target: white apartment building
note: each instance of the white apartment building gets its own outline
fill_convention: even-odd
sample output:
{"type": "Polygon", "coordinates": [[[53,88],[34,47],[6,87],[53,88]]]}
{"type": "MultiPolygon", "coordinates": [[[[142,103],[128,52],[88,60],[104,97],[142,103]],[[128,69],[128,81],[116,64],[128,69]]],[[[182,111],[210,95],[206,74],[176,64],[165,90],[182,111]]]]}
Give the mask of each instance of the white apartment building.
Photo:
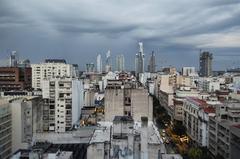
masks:
{"type": "Polygon", "coordinates": [[[8,100],[0,99],[0,158],[2,159],[6,159],[10,158],[11,154],[12,142],[12,122],[11,124],[12,119],[12,115],[8,100]]]}
{"type": "Polygon", "coordinates": [[[215,92],[216,90],[220,90],[220,85],[222,82],[221,80],[214,78],[210,78],[202,77],[204,78],[199,78],[198,83],[198,89],[206,92],[215,92]]]}
{"type": "Polygon", "coordinates": [[[78,71],[70,64],[67,64],[65,60],[53,59],[52,60],[48,59],[43,63],[37,64],[31,64],[32,70],[32,87],[35,89],[42,89],[42,81],[45,79],[49,79],[57,77],[74,77],[78,74],[74,71],[78,71]]]}
{"type": "Polygon", "coordinates": [[[188,135],[194,142],[200,146],[204,147],[208,147],[208,125],[209,117],[215,115],[215,108],[211,106],[204,100],[199,99],[195,97],[187,97],[185,101],[184,102],[184,108],[183,106],[184,116],[183,124],[186,128],[186,131],[188,135]]]}
{"type": "Polygon", "coordinates": [[[42,83],[43,87],[44,109],[43,115],[44,123],[43,128],[44,126],[44,131],[48,131],[63,132],[70,130],[77,122],[79,120],[81,112],[81,109],[83,105],[83,83],[77,79],[67,78],[54,78],[56,79],[45,80],[44,79],[42,83]]]}

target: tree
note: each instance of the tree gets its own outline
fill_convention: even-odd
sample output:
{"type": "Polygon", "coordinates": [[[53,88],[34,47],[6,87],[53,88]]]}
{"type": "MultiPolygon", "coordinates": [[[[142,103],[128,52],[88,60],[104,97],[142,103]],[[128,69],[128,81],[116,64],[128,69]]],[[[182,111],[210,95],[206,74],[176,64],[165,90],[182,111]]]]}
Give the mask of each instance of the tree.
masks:
{"type": "Polygon", "coordinates": [[[189,158],[194,159],[201,159],[203,154],[201,149],[197,148],[190,148],[190,149],[188,153],[189,158]]]}

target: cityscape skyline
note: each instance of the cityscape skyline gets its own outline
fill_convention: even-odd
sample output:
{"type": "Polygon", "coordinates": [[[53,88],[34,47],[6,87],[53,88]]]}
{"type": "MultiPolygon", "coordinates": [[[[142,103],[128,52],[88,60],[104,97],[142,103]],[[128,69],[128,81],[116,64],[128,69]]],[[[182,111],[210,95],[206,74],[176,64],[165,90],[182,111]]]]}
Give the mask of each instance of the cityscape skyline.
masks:
{"type": "Polygon", "coordinates": [[[54,1],[42,3],[43,2],[33,2],[27,0],[10,2],[6,1],[0,1],[1,11],[1,20],[0,53],[0,59],[6,59],[11,51],[16,50],[23,57],[31,59],[32,63],[37,63],[47,58],[63,58],[70,62],[79,64],[82,71],[85,67],[85,63],[82,62],[90,63],[98,53],[106,53],[109,48],[111,50],[113,58],[119,53],[123,53],[125,57],[130,57],[125,60],[126,69],[130,70],[134,70],[133,61],[137,52],[137,43],[141,40],[144,44],[145,53],[147,60],[153,49],[156,54],[156,60],[159,64],[157,70],[162,66],[176,65],[180,69],[185,63],[198,68],[198,58],[200,49],[213,53],[214,58],[213,65],[213,70],[223,70],[233,66],[237,67],[239,62],[238,58],[232,59],[232,56],[225,56],[230,54],[239,56],[240,47],[239,42],[240,27],[239,26],[239,4],[238,0],[212,2],[204,1],[199,1],[193,2],[189,1],[179,2],[173,7],[171,1],[152,1],[152,3],[145,2],[139,3],[132,1],[101,3],[101,1],[85,2],[72,1],[72,3],[62,1],[57,3],[54,1]],[[122,14],[108,14],[112,12],[117,12],[122,14]],[[181,55],[181,60],[174,58],[181,55]],[[102,8],[100,12],[94,8],[102,8]],[[194,18],[191,17],[194,13],[194,18]]]}
{"type": "Polygon", "coordinates": [[[171,0],[152,0],[148,1],[126,0],[119,1],[113,0],[43,0],[39,1],[27,0],[0,0],[0,159],[178,159],[239,159],[240,151],[240,6],[240,0],[219,0],[215,1],[203,0],[183,0],[179,1],[171,0]]]}

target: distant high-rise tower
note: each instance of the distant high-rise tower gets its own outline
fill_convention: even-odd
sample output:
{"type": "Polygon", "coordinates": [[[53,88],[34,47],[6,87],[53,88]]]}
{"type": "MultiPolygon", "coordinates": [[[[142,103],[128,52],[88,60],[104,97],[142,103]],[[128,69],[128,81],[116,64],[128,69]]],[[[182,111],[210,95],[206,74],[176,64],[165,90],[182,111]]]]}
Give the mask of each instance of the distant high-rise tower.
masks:
{"type": "Polygon", "coordinates": [[[105,71],[107,72],[111,71],[111,53],[109,49],[108,52],[106,54],[106,60],[105,71]]]}
{"type": "Polygon", "coordinates": [[[12,51],[11,56],[10,54],[10,59],[9,63],[10,67],[17,67],[18,61],[17,52],[16,51],[12,51]]]}
{"type": "Polygon", "coordinates": [[[148,72],[153,73],[155,72],[156,65],[155,64],[155,55],[153,50],[152,53],[152,54],[149,60],[148,68],[148,72]]]}
{"type": "Polygon", "coordinates": [[[200,55],[200,61],[199,59],[200,65],[199,63],[200,69],[199,68],[200,72],[199,73],[201,77],[207,77],[212,75],[212,60],[213,58],[212,53],[206,52],[201,52],[200,55]]]}
{"type": "Polygon", "coordinates": [[[124,71],[124,55],[120,54],[122,55],[118,55],[116,58],[116,70],[119,71],[124,71]]]}
{"type": "Polygon", "coordinates": [[[89,73],[93,73],[94,71],[94,63],[87,63],[86,66],[86,72],[89,73]]]}
{"type": "Polygon", "coordinates": [[[141,42],[139,42],[139,51],[136,55],[135,60],[135,72],[137,76],[139,73],[143,73],[144,71],[144,58],[143,47],[143,43],[141,42]]]}
{"type": "Polygon", "coordinates": [[[97,72],[100,73],[102,72],[102,61],[101,54],[98,54],[97,57],[97,72]]]}

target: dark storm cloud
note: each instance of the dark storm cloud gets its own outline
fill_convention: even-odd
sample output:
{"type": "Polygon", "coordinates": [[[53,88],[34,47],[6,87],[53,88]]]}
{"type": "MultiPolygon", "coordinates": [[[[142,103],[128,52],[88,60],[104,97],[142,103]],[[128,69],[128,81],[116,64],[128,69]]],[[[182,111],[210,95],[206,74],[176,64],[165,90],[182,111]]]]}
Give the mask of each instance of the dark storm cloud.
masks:
{"type": "Polygon", "coordinates": [[[97,22],[93,22],[91,23],[79,24],[59,24],[56,25],[56,29],[61,32],[68,33],[80,33],[78,34],[85,33],[100,33],[104,35],[118,34],[121,33],[129,32],[135,29],[137,27],[135,26],[115,26],[107,25],[102,23],[102,24],[97,22]],[[98,25],[97,27],[95,26],[96,24],[98,25]]]}
{"type": "Polygon", "coordinates": [[[65,57],[73,63],[79,63],[82,67],[85,61],[90,61],[94,62],[96,54],[100,52],[105,53],[108,49],[112,50],[113,54],[122,53],[130,57],[126,61],[133,68],[132,63],[134,55],[137,50],[137,41],[143,41],[146,52],[151,52],[151,50],[157,50],[159,58],[166,58],[169,64],[173,64],[180,66],[188,61],[195,61],[190,62],[193,66],[198,58],[198,50],[203,49],[210,50],[217,53],[223,53],[227,52],[236,53],[240,53],[240,4],[239,0],[197,0],[193,1],[189,0],[152,0],[146,1],[130,0],[91,0],[43,0],[39,1],[31,0],[0,0],[0,51],[5,52],[8,50],[18,50],[21,55],[31,58],[33,62],[37,62],[41,61],[46,57],[65,57]],[[181,61],[175,59],[179,55],[186,57],[181,61]]]}

